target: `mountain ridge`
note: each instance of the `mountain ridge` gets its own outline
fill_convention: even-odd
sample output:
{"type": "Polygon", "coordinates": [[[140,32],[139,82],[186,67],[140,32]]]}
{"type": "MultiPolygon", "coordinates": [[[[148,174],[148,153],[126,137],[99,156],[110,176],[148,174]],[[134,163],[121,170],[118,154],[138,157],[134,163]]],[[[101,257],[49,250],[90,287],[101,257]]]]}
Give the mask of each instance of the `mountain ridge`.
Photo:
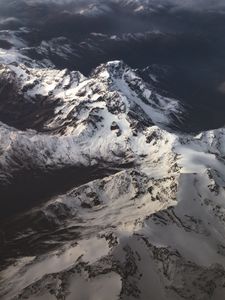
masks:
{"type": "Polygon", "coordinates": [[[6,54],[5,50],[0,51],[1,121],[4,117],[6,122],[0,122],[0,191],[4,198],[0,200],[1,207],[16,206],[25,201],[22,211],[16,211],[1,223],[1,248],[0,295],[2,299],[74,299],[93,298],[133,300],[138,299],[145,300],[153,296],[155,300],[209,299],[220,300],[224,296],[225,274],[225,241],[224,237],[225,207],[224,198],[225,194],[225,129],[221,128],[192,135],[181,132],[180,128],[185,122],[186,107],[179,101],[160,94],[158,88],[143,79],[136,71],[119,60],[99,65],[88,78],[76,71],[58,70],[46,63],[35,61],[20,54],[20,50],[14,48],[6,54]],[[61,191],[54,185],[64,185],[66,181],[71,181],[61,191]],[[55,194],[45,194],[45,188],[55,189],[55,194]],[[32,193],[38,195],[35,202],[32,193]],[[37,193],[43,188],[44,195],[37,193]],[[8,116],[3,115],[8,109],[8,116]]]}

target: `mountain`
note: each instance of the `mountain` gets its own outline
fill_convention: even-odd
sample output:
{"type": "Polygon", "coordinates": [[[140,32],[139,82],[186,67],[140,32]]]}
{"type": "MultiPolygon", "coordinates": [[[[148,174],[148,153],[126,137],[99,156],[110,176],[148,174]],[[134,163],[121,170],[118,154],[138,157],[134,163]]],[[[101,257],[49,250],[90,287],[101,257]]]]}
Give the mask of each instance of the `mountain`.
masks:
{"type": "MultiPolygon", "coordinates": [[[[62,170],[75,167],[79,170],[87,168],[101,168],[105,169],[134,163],[139,155],[145,155],[151,139],[150,127],[155,124],[171,130],[179,127],[183,120],[185,113],[184,108],[175,100],[160,95],[150,84],[146,83],[131,69],[120,61],[110,62],[99,67],[87,78],[80,73],[45,68],[36,65],[32,68],[15,61],[9,64],[1,64],[1,94],[2,101],[0,109],[0,117],[8,126],[2,124],[1,144],[2,162],[1,182],[2,192],[5,196],[4,202],[8,205],[9,198],[13,199],[19,197],[24,198],[31,197],[31,194],[25,195],[20,178],[26,175],[32,182],[30,175],[34,171],[39,179],[43,174],[54,174],[62,170]],[[10,184],[17,188],[11,189],[10,184]],[[13,194],[8,191],[8,185],[13,194]]],[[[75,169],[73,176],[78,177],[75,169]]],[[[20,202],[15,206],[21,206],[20,202]]]]}
{"type": "Polygon", "coordinates": [[[224,230],[225,214],[224,192],[225,184],[225,128],[207,131],[196,134],[184,133],[189,108],[160,89],[157,79],[149,67],[147,74],[150,79],[146,81],[139,71],[131,68],[122,61],[113,61],[101,64],[86,77],[78,71],[58,69],[48,60],[34,60],[26,55],[26,43],[14,32],[5,32],[7,42],[15,45],[8,50],[1,48],[0,54],[0,148],[1,240],[0,299],[137,299],[172,300],[193,299],[218,300],[223,299],[225,282],[225,234],[224,230]]]}
{"type": "Polygon", "coordinates": [[[5,0],[0,1],[0,298],[4,300],[26,299],[37,300],[59,299],[74,300],[136,300],[223,300],[225,292],[225,194],[224,57],[224,5],[221,1],[129,0],[76,0],[5,0]]]}

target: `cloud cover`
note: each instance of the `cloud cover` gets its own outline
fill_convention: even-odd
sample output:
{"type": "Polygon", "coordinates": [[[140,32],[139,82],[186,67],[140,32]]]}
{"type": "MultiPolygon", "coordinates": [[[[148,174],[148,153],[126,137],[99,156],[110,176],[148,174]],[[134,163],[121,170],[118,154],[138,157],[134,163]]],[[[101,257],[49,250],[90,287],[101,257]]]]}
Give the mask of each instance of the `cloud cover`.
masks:
{"type": "Polygon", "coordinates": [[[158,6],[171,5],[177,8],[196,9],[198,10],[209,9],[217,10],[225,7],[225,0],[15,0],[0,0],[0,5],[3,6],[9,3],[15,3],[24,2],[29,5],[36,4],[48,4],[63,5],[72,4],[76,6],[91,4],[97,3],[106,5],[111,3],[136,5],[151,6],[158,6]]]}
{"type": "MultiPolygon", "coordinates": [[[[25,2],[29,3],[33,2],[34,3],[44,3],[65,4],[72,3],[77,4],[98,3],[102,3],[106,4],[111,2],[118,3],[120,2],[129,4],[152,5],[157,5],[157,6],[161,5],[165,5],[169,4],[177,7],[178,8],[199,9],[197,10],[204,9],[217,9],[224,8],[225,6],[225,0],[25,0],[25,2]]],[[[1,0],[4,1],[6,0],[1,0]]]]}

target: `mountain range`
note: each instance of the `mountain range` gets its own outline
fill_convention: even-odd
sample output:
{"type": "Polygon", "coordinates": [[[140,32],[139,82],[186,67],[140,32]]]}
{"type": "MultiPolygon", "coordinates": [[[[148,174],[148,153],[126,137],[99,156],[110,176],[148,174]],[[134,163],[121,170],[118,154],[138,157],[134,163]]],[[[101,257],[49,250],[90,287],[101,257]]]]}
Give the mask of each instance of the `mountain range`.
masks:
{"type": "MultiPolygon", "coordinates": [[[[65,35],[38,40],[39,36],[35,28],[0,29],[0,263],[0,298],[4,300],[17,299],[47,300],[58,299],[123,300],[146,299],[161,300],[223,300],[225,289],[225,129],[208,120],[208,129],[199,121],[200,115],[194,104],[183,100],[177,89],[167,89],[170,74],[168,66],[155,64],[131,66],[123,59],[104,61],[108,58],[106,41],[114,43],[133,45],[152,40],[161,47],[165,37],[177,45],[177,40],[185,38],[183,34],[174,40],[174,33],[151,32],[110,34],[92,32],[79,42],[65,35]]],[[[148,1],[118,1],[120,6],[136,15],[151,13],[148,1]]],[[[80,15],[105,15],[110,7],[91,3],[86,8],[80,7],[80,15]]],[[[204,36],[201,42],[208,44],[204,36]]]]}

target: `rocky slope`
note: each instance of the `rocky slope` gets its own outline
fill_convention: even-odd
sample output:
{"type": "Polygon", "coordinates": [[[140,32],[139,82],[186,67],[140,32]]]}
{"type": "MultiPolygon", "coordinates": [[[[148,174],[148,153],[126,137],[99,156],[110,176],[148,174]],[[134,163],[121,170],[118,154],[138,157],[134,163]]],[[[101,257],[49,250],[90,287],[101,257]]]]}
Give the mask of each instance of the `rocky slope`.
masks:
{"type": "Polygon", "coordinates": [[[120,61],[110,62],[97,67],[88,78],[77,72],[55,69],[47,63],[34,61],[20,54],[15,46],[9,51],[1,50],[0,85],[0,114],[2,122],[0,126],[0,163],[1,207],[9,213],[13,206],[19,207],[22,202],[25,211],[9,216],[1,222],[1,248],[0,299],[130,299],[178,300],[187,299],[222,300],[225,290],[225,234],[224,230],[225,214],[224,188],[225,184],[225,129],[218,129],[193,136],[180,133],[179,129],[184,122],[186,111],[179,101],[161,95],[153,83],[147,83],[133,70],[120,61]],[[42,198],[32,203],[33,195],[49,185],[55,192],[54,196],[43,192],[42,198]],[[58,191],[58,185],[70,180],[70,186],[58,191]]]}

